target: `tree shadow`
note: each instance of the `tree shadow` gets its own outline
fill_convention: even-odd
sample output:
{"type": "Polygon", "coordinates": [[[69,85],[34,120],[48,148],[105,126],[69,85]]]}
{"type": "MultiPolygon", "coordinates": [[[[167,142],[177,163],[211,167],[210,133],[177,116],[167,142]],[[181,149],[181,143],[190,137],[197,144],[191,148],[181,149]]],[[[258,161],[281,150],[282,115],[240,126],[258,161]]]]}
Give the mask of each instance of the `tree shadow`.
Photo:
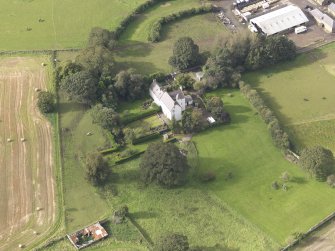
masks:
{"type": "Polygon", "coordinates": [[[155,212],[145,211],[139,211],[137,212],[131,212],[130,215],[135,219],[148,219],[155,218],[159,215],[155,212]]]}
{"type": "Polygon", "coordinates": [[[134,57],[144,57],[150,54],[152,50],[154,47],[155,46],[149,43],[145,43],[137,41],[128,41],[128,42],[115,49],[115,52],[114,50],[115,55],[121,58],[134,57]]]}
{"type": "Polygon", "coordinates": [[[299,184],[303,184],[307,183],[306,178],[302,177],[293,177],[289,180],[293,183],[299,184]]]}
{"type": "Polygon", "coordinates": [[[227,247],[223,245],[219,244],[217,244],[212,247],[208,247],[200,246],[195,247],[191,250],[198,251],[237,251],[241,250],[239,248],[235,248],[227,247]]]}
{"type": "Polygon", "coordinates": [[[83,111],[88,108],[88,107],[82,104],[74,102],[61,102],[59,103],[58,104],[57,109],[60,113],[75,112],[79,111],[83,111]]]}

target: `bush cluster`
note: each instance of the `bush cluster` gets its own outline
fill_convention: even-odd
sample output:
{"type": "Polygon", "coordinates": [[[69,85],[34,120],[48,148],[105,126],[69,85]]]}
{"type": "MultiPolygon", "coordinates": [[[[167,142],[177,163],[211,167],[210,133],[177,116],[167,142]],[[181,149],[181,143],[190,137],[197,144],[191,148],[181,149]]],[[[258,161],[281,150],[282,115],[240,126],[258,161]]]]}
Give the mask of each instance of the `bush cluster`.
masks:
{"type": "Polygon", "coordinates": [[[241,92],[249,101],[252,105],[257,111],[263,120],[268,126],[272,139],[276,147],[280,148],[282,150],[286,150],[290,148],[289,138],[287,134],[281,127],[278,120],[270,108],[266,105],[264,101],[261,97],[256,90],[252,89],[252,87],[248,84],[243,83],[245,82],[240,82],[240,88],[241,92]]]}
{"type": "Polygon", "coordinates": [[[160,41],[161,37],[161,34],[162,26],[168,23],[187,17],[211,12],[216,8],[211,5],[207,5],[202,7],[194,8],[177,12],[164,17],[162,17],[152,24],[148,36],[148,41],[152,42],[156,42],[160,41]]]}

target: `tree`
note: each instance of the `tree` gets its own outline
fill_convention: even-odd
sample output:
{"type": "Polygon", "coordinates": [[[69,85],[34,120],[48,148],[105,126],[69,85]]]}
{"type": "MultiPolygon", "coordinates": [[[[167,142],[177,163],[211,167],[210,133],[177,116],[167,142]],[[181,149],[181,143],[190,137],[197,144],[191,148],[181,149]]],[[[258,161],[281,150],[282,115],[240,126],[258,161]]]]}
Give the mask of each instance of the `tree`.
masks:
{"type": "Polygon", "coordinates": [[[161,186],[166,188],[170,188],[182,185],[185,182],[188,170],[187,159],[179,150],[174,144],[170,143],[157,142],[149,145],[146,151],[141,160],[140,167],[139,165],[141,178],[145,184],[149,184],[154,182],[161,186]]]}
{"type": "MultiPolygon", "coordinates": [[[[221,98],[217,96],[212,96],[214,97],[210,97],[207,101],[207,108],[209,112],[213,115],[215,119],[223,121],[224,118],[225,120],[226,113],[224,110],[224,105],[221,98]]],[[[227,122],[229,122],[228,120],[227,122]]]]}
{"type": "Polygon", "coordinates": [[[184,70],[197,65],[200,56],[199,53],[199,48],[190,37],[183,37],[178,39],[175,43],[173,47],[173,55],[171,56],[169,60],[169,64],[173,67],[179,70],[184,70]]]}
{"type": "Polygon", "coordinates": [[[81,51],[79,55],[76,58],[75,62],[83,66],[85,70],[91,72],[92,75],[99,79],[102,76],[107,76],[111,74],[114,65],[114,61],[112,52],[107,48],[104,46],[95,46],[93,47],[89,47],[81,51]]]}
{"type": "Polygon", "coordinates": [[[134,130],[130,128],[125,128],[124,131],[124,136],[127,143],[132,144],[132,143],[136,136],[134,130]]]}
{"type": "Polygon", "coordinates": [[[206,121],[204,121],[203,114],[201,110],[196,108],[195,109],[184,111],[182,117],[182,126],[185,133],[189,133],[198,132],[202,130],[206,127],[206,121]]]}
{"type": "Polygon", "coordinates": [[[83,66],[79,64],[70,61],[66,61],[62,66],[58,67],[57,72],[58,81],[60,81],[68,76],[81,71],[83,70],[83,66]]]}
{"type": "Polygon", "coordinates": [[[135,73],[135,71],[136,70],[130,69],[126,71],[121,71],[117,74],[115,78],[115,82],[114,86],[119,97],[120,98],[126,100],[134,100],[143,97],[146,93],[147,95],[147,84],[142,75],[140,74],[135,73]]]}
{"type": "Polygon", "coordinates": [[[160,238],[155,246],[154,250],[157,251],[188,251],[189,249],[188,237],[180,234],[174,233],[172,234],[167,234],[167,235],[160,238]]]}
{"type": "Polygon", "coordinates": [[[61,89],[66,92],[70,99],[81,103],[85,103],[89,104],[93,103],[96,99],[97,83],[97,79],[92,76],[89,72],[85,71],[80,71],[68,76],[61,81],[60,86],[61,89]]]}
{"type": "Polygon", "coordinates": [[[94,186],[101,185],[105,182],[108,177],[110,173],[110,168],[107,161],[104,159],[100,153],[88,153],[86,157],[86,176],[87,180],[93,184],[94,186]]]}
{"type": "Polygon", "coordinates": [[[190,75],[186,74],[179,74],[176,78],[175,82],[178,87],[182,87],[184,89],[189,89],[193,88],[193,83],[194,85],[195,81],[190,75]]]}
{"type": "Polygon", "coordinates": [[[121,124],[121,120],[119,114],[112,109],[113,108],[103,107],[100,103],[92,108],[91,114],[93,119],[93,123],[97,123],[98,124],[103,128],[111,132],[113,135],[116,141],[121,141],[123,138],[123,134],[121,124]]]}
{"type": "Polygon", "coordinates": [[[114,48],[116,42],[115,41],[113,38],[113,35],[109,30],[98,27],[93,27],[95,28],[92,28],[88,38],[88,47],[103,46],[109,49],[113,49],[113,46],[114,48]]]}
{"type": "Polygon", "coordinates": [[[299,161],[299,165],[308,172],[319,181],[325,181],[328,175],[332,174],[334,170],[335,161],[332,152],[328,149],[324,148],[320,146],[316,146],[314,147],[306,148],[302,150],[301,155],[299,161]]]}
{"type": "Polygon", "coordinates": [[[37,106],[42,113],[50,113],[54,111],[55,107],[55,98],[53,94],[47,91],[40,91],[38,94],[37,106]]]}

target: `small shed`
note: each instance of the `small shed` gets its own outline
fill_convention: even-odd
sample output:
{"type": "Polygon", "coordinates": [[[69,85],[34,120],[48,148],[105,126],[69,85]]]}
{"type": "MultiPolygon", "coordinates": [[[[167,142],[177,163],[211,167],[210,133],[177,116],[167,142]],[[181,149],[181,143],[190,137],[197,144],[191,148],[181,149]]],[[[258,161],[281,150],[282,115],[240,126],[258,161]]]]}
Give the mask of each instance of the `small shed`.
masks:
{"type": "Polygon", "coordinates": [[[185,100],[186,106],[194,105],[193,104],[193,99],[191,95],[187,95],[185,96],[185,100]]]}
{"type": "Polygon", "coordinates": [[[334,18],[335,16],[335,3],[332,2],[328,7],[328,11],[334,18]]]}
{"type": "Polygon", "coordinates": [[[214,118],[211,116],[209,117],[207,117],[207,121],[211,124],[215,123],[216,122],[214,118]]]}
{"type": "Polygon", "coordinates": [[[204,72],[200,71],[201,72],[196,72],[195,75],[197,81],[201,81],[204,76],[204,72]]]}

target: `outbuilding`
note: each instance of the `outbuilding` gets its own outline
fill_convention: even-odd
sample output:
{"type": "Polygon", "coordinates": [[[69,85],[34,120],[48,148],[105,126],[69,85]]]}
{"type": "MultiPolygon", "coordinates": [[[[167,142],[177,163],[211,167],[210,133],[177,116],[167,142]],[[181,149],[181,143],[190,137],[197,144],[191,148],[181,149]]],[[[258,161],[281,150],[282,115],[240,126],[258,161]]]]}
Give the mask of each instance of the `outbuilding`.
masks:
{"type": "Polygon", "coordinates": [[[335,3],[331,3],[328,7],[328,11],[334,18],[335,16],[335,3]]]}
{"type": "Polygon", "coordinates": [[[268,36],[276,34],[285,32],[301,25],[308,23],[309,20],[300,8],[294,5],[288,5],[288,6],[281,8],[271,12],[265,14],[252,19],[250,21],[249,29],[253,31],[257,31],[258,33],[262,33],[268,36]]]}
{"type": "Polygon", "coordinates": [[[316,9],[311,10],[310,13],[315,19],[319,26],[320,26],[327,32],[331,33],[335,32],[335,21],[331,17],[324,13],[319,10],[320,9],[314,8],[316,9]]]}

